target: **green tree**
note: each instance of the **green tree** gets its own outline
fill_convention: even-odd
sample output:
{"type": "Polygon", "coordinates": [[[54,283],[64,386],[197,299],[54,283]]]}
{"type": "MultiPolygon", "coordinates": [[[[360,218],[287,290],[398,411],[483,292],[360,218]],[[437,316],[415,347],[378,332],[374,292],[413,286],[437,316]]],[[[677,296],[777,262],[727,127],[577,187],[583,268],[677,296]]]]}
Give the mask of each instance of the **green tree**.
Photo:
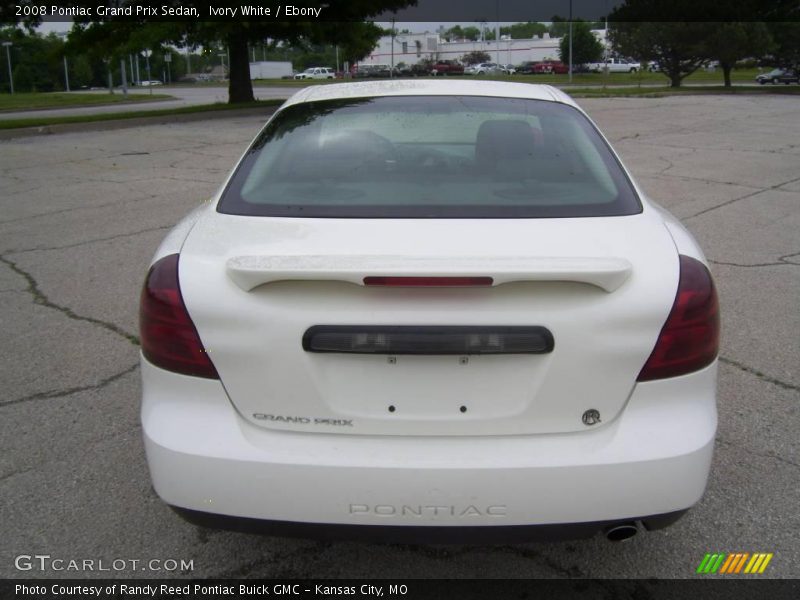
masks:
{"type": "MultiPolygon", "coordinates": [[[[611,23],[609,38],[617,52],[642,60],[657,61],[663,72],[668,76],[673,87],[678,87],[684,77],[692,73],[707,60],[712,59],[733,63],[736,56],[743,58],[751,53],[760,54],[770,43],[762,27],[754,22],[790,22],[796,20],[798,13],[797,0],[730,0],[721,3],[716,0],[625,0],[608,16],[611,23]]],[[[771,33],[778,49],[782,42],[797,47],[800,29],[794,28],[794,36],[771,33]]]]}
{"type": "Polygon", "coordinates": [[[762,56],[770,52],[773,46],[772,38],[766,24],[758,22],[726,22],[711,24],[712,31],[705,39],[707,56],[718,61],[722,70],[725,87],[731,87],[731,72],[737,61],[746,58],[753,58],[762,56]]]}
{"type": "Polygon", "coordinates": [[[541,23],[535,22],[526,22],[524,23],[516,23],[510,26],[505,26],[500,28],[501,35],[507,35],[514,39],[531,39],[535,37],[541,38],[548,30],[547,26],[541,23]]]}
{"type": "Polygon", "coordinates": [[[69,60],[69,74],[71,87],[74,89],[91,86],[93,82],[93,76],[91,67],[88,58],[84,54],[69,60]]]}
{"type": "Polygon", "coordinates": [[[462,28],[460,25],[456,25],[444,31],[442,35],[447,41],[456,41],[464,38],[464,33],[462,28]]]}
{"type": "Polygon", "coordinates": [[[463,29],[463,37],[468,40],[473,41],[477,41],[481,36],[480,28],[472,26],[468,26],[463,29]]]}
{"type": "Polygon", "coordinates": [[[776,21],[768,23],[768,28],[770,32],[773,43],[770,54],[770,62],[775,66],[792,68],[796,70],[800,70],[800,22],[792,21],[776,21]]]}
{"type": "MultiPolygon", "coordinates": [[[[573,22],[572,62],[574,66],[598,61],[602,58],[604,50],[603,46],[597,38],[592,32],[588,23],[584,22],[573,22]]],[[[568,65],[569,59],[569,43],[570,37],[567,29],[567,34],[562,37],[559,46],[559,55],[562,62],[568,65]]]]}
{"type": "MultiPolygon", "coordinates": [[[[15,91],[22,92],[51,91],[63,89],[63,41],[54,34],[46,36],[13,26],[0,29],[0,42],[11,42],[9,49],[11,60],[15,91]]],[[[5,49],[3,48],[1,68],[4,89],[10,91],[6,65],[5,49]]]]}
{"type": "Polygon", "coordinates": [[[442,36],[448,41],[466,40],[475,41],[480,38],[480,30],[476,27],[472,26],[462,27],[460,25],[456,25],[443,32],[442,36]]]}
{"type": "Polygon", "coordinates": [[[551,38],[560,38],[567,34],[568,30],[568,19],[561,17],[555,14],[551,19],[551,24],[549,28],[549,33],[551,38]]]}
{"type": "Polygon", "coordinates": [[[698,69],[708,58],[704,41],[710,30],[708,23],[698,22],[615,22],[608,33],[611,44],[615,51],[621,55],[658,63],[662,72],[669,78],[671,87],[679,87],[683,79],[698,69]]]}
{"type": "Polygon", "coordinates": [[[462,55],[461,62],[467,65],[480,64],[478,63],[490,62],[491,58],[487,52],[481,51],[473,51],[462,55]]]}
{"type": "MultiPolygon", "coordinates": [[[[569,19],[556,15],[551,18],[551,24],[548,30],[551,38],[562,38],[568,34],[569,28],[569,19]]],[[[601,21],[588,21],[578,18],[573,18],[573,26],[577,23],[583,23],[587,25],[590,30],[599,29],[605,29],[605,24],[601,21]]]]}
{"type": "MultiPolygon", "coordinates": [[[[390,10],[395,10],[411,4],[415,0],[315,0],[302,3],[306,6],[320,7],[328,14],[341,18],[342,22],[312,21],[284,21],[266,18],[260,19],[202,22],[193,20],[179,21],[150,21],[141,18],[138,22],[111,17],[102,19],[96,17],[78,23],[71,34],[71,42],[78,48],[92,48],[113,61],[133,50],[147,48],[163,54],[162,45],[224,47],[229,58],[229,103],[251,102],[254,98],[249,68],[249,44],[257,44],[268,38],[292,43],[335,44],[339,46],[341,59],[354,62],[366,56],[374,47],[381,34],[380,28],[363,20],[390,10]]],[[[208,6],[218,6],[214,3],[188,0],[164,0],[160,4],[168,6],[197,7],[200,14],[209,14],[208,6]]],[[[81,0],[85,5],[96,4],[95,0],[81,0]]],[[[126,5],[135,0],[122,0],[119,4],[126,5]]]]}

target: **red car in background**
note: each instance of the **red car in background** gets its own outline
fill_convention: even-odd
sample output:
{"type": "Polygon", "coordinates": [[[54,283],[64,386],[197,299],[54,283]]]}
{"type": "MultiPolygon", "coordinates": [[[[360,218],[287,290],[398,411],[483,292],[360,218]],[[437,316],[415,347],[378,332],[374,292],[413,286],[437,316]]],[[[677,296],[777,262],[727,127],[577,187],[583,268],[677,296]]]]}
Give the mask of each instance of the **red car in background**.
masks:
{"type": "Polygon", "coordinates": [[[543,61],[534,65],[532,71],[535,74],[565,74],[569,72],[568,66],[559,61],[543,61]]]}

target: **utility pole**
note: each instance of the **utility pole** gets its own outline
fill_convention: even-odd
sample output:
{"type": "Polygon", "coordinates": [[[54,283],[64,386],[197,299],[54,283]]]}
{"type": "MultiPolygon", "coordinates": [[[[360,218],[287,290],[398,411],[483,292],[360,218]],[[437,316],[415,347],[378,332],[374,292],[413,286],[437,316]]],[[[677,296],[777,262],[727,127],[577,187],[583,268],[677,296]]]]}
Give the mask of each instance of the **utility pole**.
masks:
{"type": "Polygon", "coordinates": [[[572,83],[573,79],[573,31],[572,4],[572,0],[570,0],[569,9],[569,75],[569,83],[572,83]]]}
{"type": "Polygon", "coordinates": [[[499,0],[496,0],[496,12],[495,31],[496,53],[496,63],[500,65],[500,45],[499,22],[499,0]]]}
{"type": "Polygon", "coordinates": [[[64,68],[65,84],[65,88],[67,92],[70,92],[70,88],[68,72],[68,63],[66,55],[66,53],[63,58],[64,68]]]}
{"type": "Polygon", "coordinates": [[[127,96],[128,92],[128,88],[126,68],[126,62],[124,58],[120,58],[120,62],[121,84],[123,95],[127,96]]]}
{"type": "Polygon", "coordinates": [[[393,17],[392,21],[391,40],[391,61],[390,74],[390,78],[393,78],[394,70],[394,55],[395,29],[395,20],[393,17]]]}
{"type": "Polygon", "coordinates": [[[13,75],[11,63],[10,52],[10,47],[12,46],[12,42],[6,41],[1,44],[6,48],[7,62],[9,79],[10,87],[10,93],[14,95],[13,75]]]}

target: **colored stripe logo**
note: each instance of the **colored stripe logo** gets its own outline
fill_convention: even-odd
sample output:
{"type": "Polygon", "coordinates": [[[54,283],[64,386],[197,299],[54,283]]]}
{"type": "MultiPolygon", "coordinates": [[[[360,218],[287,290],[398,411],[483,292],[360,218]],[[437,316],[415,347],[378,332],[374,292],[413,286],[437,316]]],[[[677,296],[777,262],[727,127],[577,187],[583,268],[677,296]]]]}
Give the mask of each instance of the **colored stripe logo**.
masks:
{"type": "Polygon", "coordinates": [[[697,568],[696,573],[701,574],[759,574],[763,573],[773,557],[773,553],[754,553],[740,552],[738,553],[706,553],[700,564],[697,568]]]}

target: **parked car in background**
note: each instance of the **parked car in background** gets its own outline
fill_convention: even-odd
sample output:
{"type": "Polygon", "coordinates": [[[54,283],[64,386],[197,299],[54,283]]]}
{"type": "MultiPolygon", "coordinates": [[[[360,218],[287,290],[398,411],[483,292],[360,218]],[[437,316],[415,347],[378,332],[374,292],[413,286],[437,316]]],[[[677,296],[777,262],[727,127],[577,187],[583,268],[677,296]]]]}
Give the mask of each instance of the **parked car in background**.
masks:
{"type": "Polygon", "coordinates": [[[509,64],[500,64],[499,66],[501,70],[504,74],[512,75],[516,73],[516,69],[513,65],[509,64]]]}
{"type": "Polygon", "coordinates": [[[376,78],[387,78],[399,75],[399,71],[395,66],[394,68],[389,65],[381,65],[371,70],[370,76],[376,78]]]}
{"type": "Polygon", "coordinates": [[[400,77],[413,77],[428,76],[430,73],[430,65],[425,62],[417,63],[411,65],[405,65],[397,70],[400,77]]]}
{"type": "Polygon", "coordinates": [[[471,65],[465,69],[464,73],[471,75],[489,75],[503,73],[500,67],[497,63],[490,62],[486,63],[482,63],[471,65]]]}
{"type": "Polygon", "coordinates": [[[456,61],[450,60],[439,60],[431,66],[430,74],[434,76],[463,75],[465,72],[464,66],[456,61]]]}
{"type": "Polygon", "coordinates": [[[535,66],[538,64],[538,61],[526,61],[516,66],[516,74],[533,74],[535,66]]]}
{"type": "Polygon", "coordinates": [[[569,66],[559,61],[540,61],[533,68],[533,74],[565,74],[569,72],[569,66]]]}
{"type": "Polygon", "coordinates": [[[717,424],[716,393],[719,311],[714,283],[699,245],[680,221],[646,197],[591,119],[568,95],[554,87],[520,83],[432,78],[312,86],[297,92],[274,113],[212,199],[199,205],[163,239],[149,266],[140,301],[141,428],[154,491],[191,523],[246,531],[416,542],[477,540],[508,543],[544,537],[580,537],[602,532],[611,541],[670,525],[702,498],[712,462],[717,424]]]}
{"type": "MultiPolygon", "coordinates": [[[[389,78],[392,74],[392,67],[387,64],[370,64],[368,65],[359,65],[352,73],[353,78],[389,78]]],[[[400,72],[395,66],[394,71],[396,77],[400,72]]]]}
{"type": "Polygon", "coordinates": [[[320,67],[312,67],[294,76],[294,79],[300,80],[305,79],[335,79],[335,72],[332,68],[320,67]]]}
{"type": "Polygon", "coordinates": [[[374,67],[373,65],[359,65],[351,71],[352,77],[355,78],[365,78],[369,77],[370,73],[374,67]]]}
{"type": "Polygon", "coordinates": [[[777,84],[782,83],[786,84],[795,83],[800,83],[800,78],[795,70],[778,68],[766,73],[758,74],[755,79],[759,84],[763,85],[767,83],[777,84]]]}
{"type": "Polygon", "coordinates": [[[146,87],[159,86],[164,84],[159,80],[142,80],[139,84],[141,86],[146,87]]]}
{"type": "Polygon", "coordinates": [[[609,58],[602,62],[589,63],[590,70],[597,72],[602,72],[619,73],[626,72],[633,73],[641,69],[641,63],[632,60],[621,58],[609,58]]]}

